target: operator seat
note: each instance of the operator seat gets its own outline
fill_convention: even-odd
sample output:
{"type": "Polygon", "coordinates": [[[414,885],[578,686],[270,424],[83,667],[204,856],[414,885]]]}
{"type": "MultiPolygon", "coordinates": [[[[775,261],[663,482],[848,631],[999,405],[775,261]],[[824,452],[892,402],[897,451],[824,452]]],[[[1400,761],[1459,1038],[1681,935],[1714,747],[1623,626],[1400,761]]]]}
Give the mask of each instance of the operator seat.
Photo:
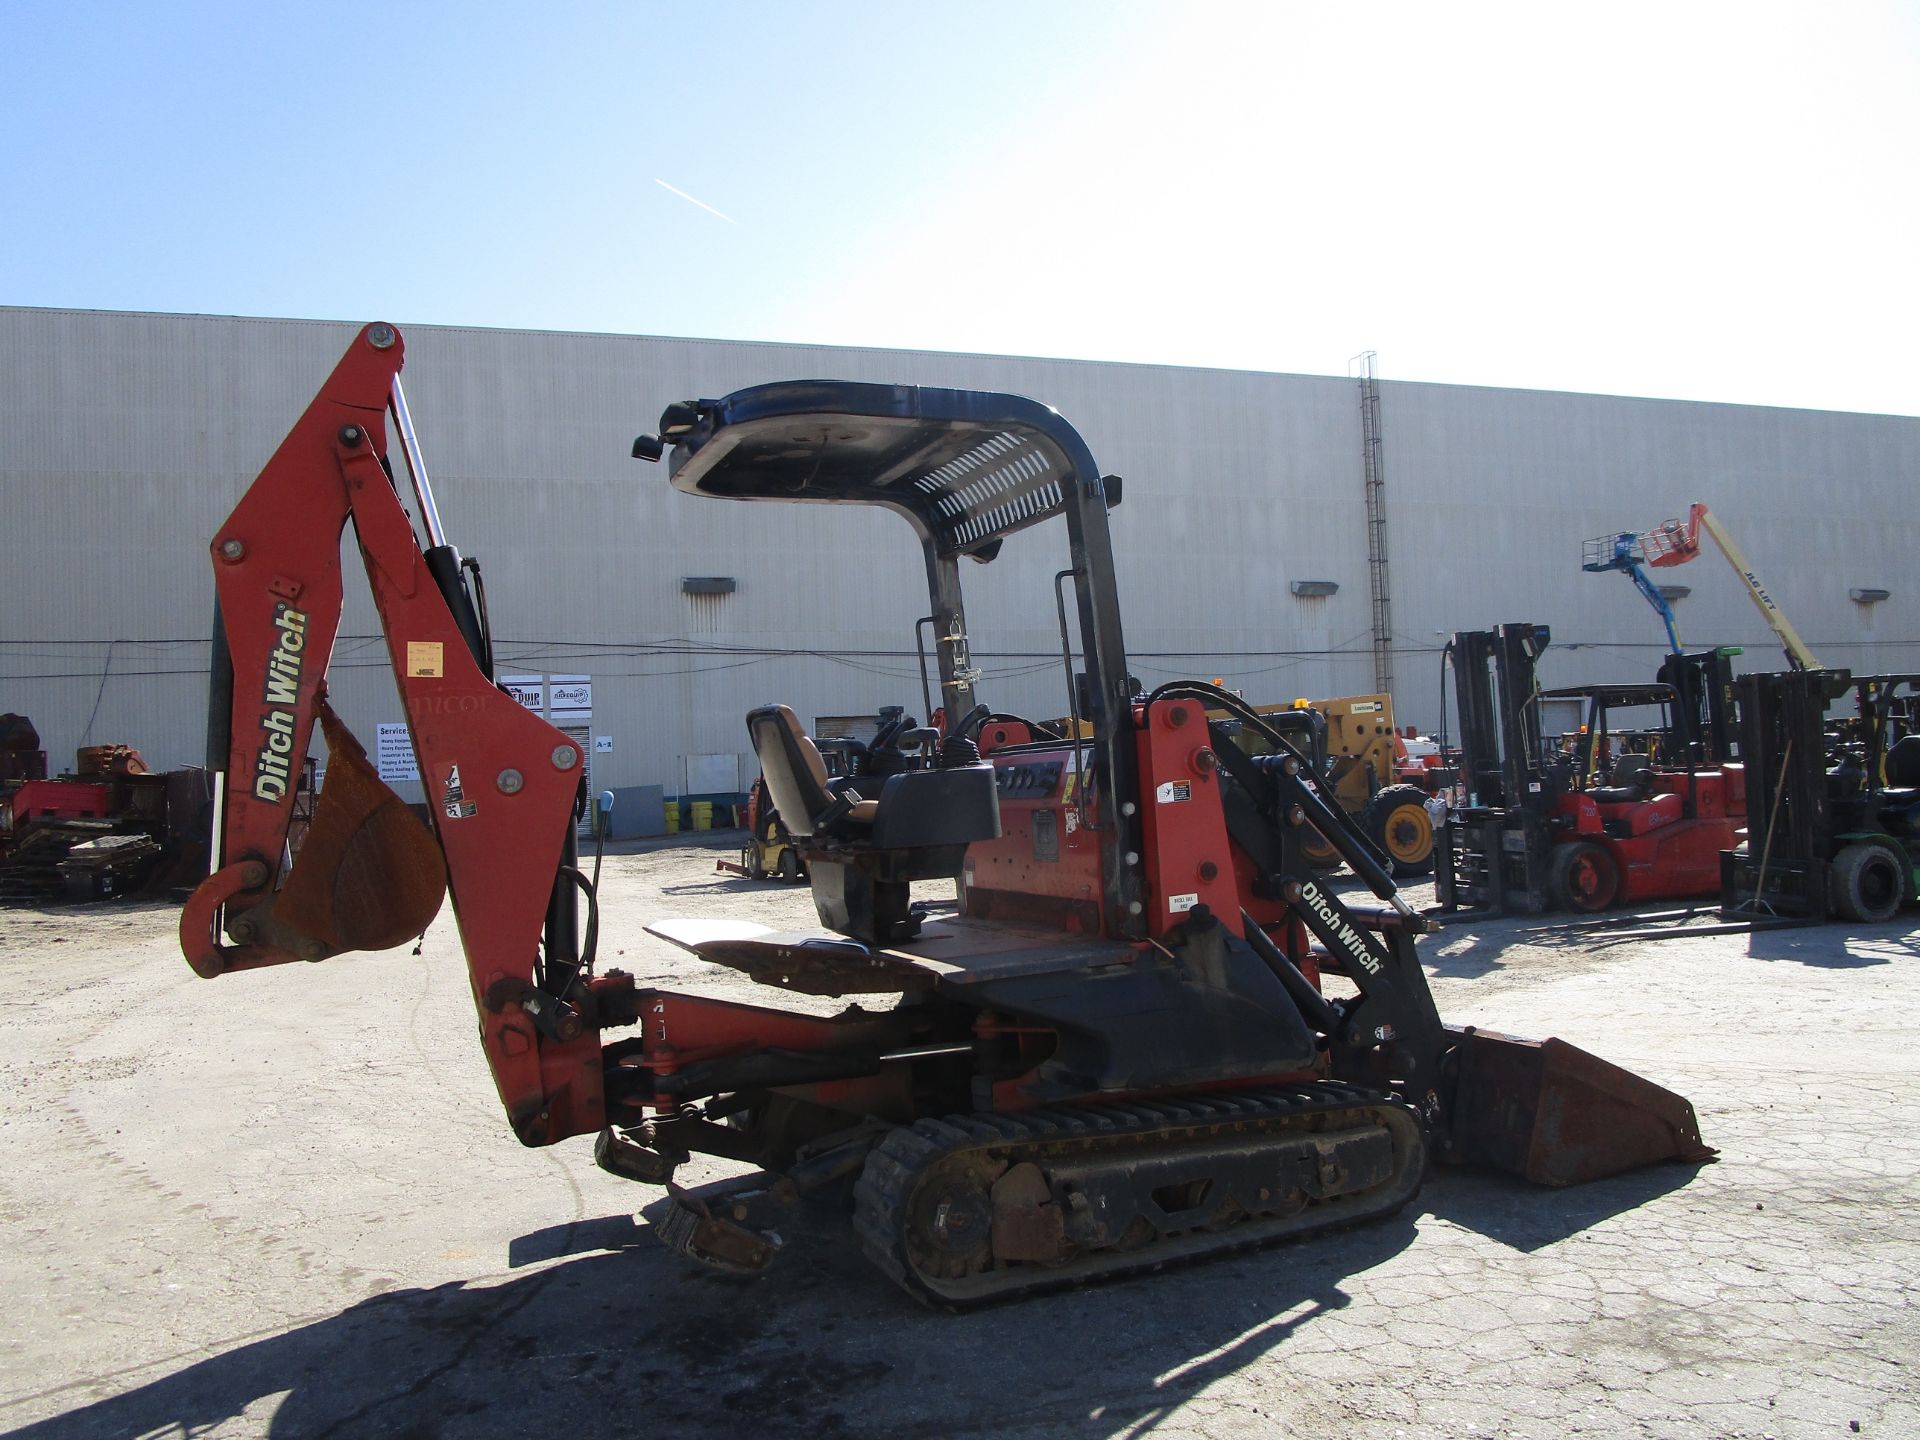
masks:
{"type": "Polygon", "coordinates": [[[1905,735],[1887,749],[1884,768],[1886,787],[1880,794],[1879,821],[1892,834],[1910,836],[1920,830],[1920,733],[1905,735]]]}
{"type": "Polygon", "coordinates": [[[757,708],[747,716],[748,730],[774,806],[790,833],[796,836],[857,834],[862,827],[870,830],[879,810],[878,799],[865,799],[833,789],[821,753],[789,707],[779,704],[757,708]]]}
{"type": "Polygon", "coordinates": [[[1902,737],[1888,749],[1885,764],[1886,781],[1890,790],[1913,791],[1920,788],[1920,732],[1902,737]]]}
{"type": "Polygon", "coordinates": [[[848,779],[831,782],[817,746],[804,732],[790,707],[769,704],[747,714],[747,725],[773,803],[807,860],[812,893],[822,923],[842,934],[867,943],[889,944],[912,938],[921,924],[909,901],[911,881],[957,877],[969,843],[1001,835],[996,774],[971,744],[941,746],[936,768],[908,770],[885,777],[878,798],[863,798],[848,779]]]}
{"type": "Polygon", "coordinates": [[[1627,752],[1618,757],[1610,777],[1612,784],[1590,790],[1589,797],[1597,804],[1612,804],[1636,802],[1646,799],[1651,791],[1654,776],[1647,755],[1637,752],[1627,752]]]}

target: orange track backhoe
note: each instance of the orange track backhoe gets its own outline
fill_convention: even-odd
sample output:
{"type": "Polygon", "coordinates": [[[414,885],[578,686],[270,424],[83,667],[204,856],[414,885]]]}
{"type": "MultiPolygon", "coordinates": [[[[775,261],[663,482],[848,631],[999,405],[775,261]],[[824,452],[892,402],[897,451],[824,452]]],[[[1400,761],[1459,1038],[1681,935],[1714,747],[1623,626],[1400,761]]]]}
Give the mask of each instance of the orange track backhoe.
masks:
{"type": "Polygon", "coordinates": [[[1156,1266],[1389,1214],[1416,1193],[1429,1158],[1492,1163],[1550,1184],[1573,1183],[1656,1161],[1707,1157],[1687,1101],[1570,1046],[1444,1026],[1414,948],[1424,925],[1298,755],[1249,756],[1217,734],[1205,711],[1240,702],[1198,681],[1140,694],[1128,676],[1107,523],[1120,492],[1059,414],[1017,396],[833,382],[791,382],[670,406],[636,455],[671,453],[671,483],[692,496],[881,505],[906,518],[925,557],[945,727],[871,797],[836,786],[789,710],[771,705],[747,718],[774,801],[806,857],[823,930],[777,935],[722,920],[659,931],[775,988],[868,1000],[830,1016],[650,988],[598,963],[596,899],[572,852],[583,773],[578,746],[493,684],[487,628],[437,514],[399,384],[401,337],[369,325],[211,544],[219,596],[214,752],[225,781],[213,873],[184,911],[186,957],[203,976],[392,945],[421,931],[450,890],[489,1062],[511,1127],[530,1146],[587,1134],[611,1172],[669,1188],[661,1238],[691,1256],[736,1271],[764,1268],[780,1243],[769,1216],[798,1193],[842,1187],[863,1249],[880,1269],[917,1297],[952,1307],[1156,1266]],[[1055,585],[1075,739],[1065,740],[977,704],[959,561],[990,561],[1016,532],[1059,520],[1069,548],[1055,585]],[[382,785],[324,703],[323,673],[341,609],[340,534],[351,519],[381,616],[434,823],[427,829],[382,785]],[[299,862],[281,873],[292,784],[317,719],[333,757],[299,862]],[[1328,837],[1383,904],[1361,907],[1327,889],[1301,850],[1310,828],[1328,837]],[[760,1173],[696,1192],[671,1186],[675,1167],[694,1152],[745,1161],[760,1173]],[[415,492],[423,546],[396,489],[389,415],[415,492]],[[912,881],[955,876],[956,906],[912,905],[912,881]],[[1322,993],[1322,973],[1342,976],[1344,997],[1322,993]]]}

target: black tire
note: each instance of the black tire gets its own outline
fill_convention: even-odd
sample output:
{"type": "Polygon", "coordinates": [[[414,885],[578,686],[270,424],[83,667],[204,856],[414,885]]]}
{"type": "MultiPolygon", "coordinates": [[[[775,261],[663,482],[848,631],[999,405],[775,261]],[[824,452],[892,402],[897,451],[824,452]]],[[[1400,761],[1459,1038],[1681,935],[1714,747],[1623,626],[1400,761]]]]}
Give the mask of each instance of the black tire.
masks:
{"type": "Polygon", "coordinates": [[[1549,876],[1550,894],[1561,908],[1579,913],[1595,913],[1607,909],[1619,899],[1621,889],[1619,869],[1612,855],[1604,846],[1591,842],[1575,842],[1559,846],[1553,851],[1549,876]]]}
{"type": "Polygon", "coordinates": [[[1304,858],[1316,871],[1327,872],[1337,869],[1344,863],[1340,855],[1315,826],[1308,825],[1304,828],[1302,843],[1304,858]]]}
{"type": "Polygon", "coordinates": [[[774,873],[766,863],[767,855],[781,843],[778,817],[762,820],[758,832],[748,844],[748,868],[750,877],[756,880],[770,879],[774,873]]]}
{"type": "Polygon", "coordinates": [[[1855,922],[1880,923],[1893,919],[1908,894],[1909,879],[1904,862],[1890,847],[1870,842],[1854,842],[1843,847],[1833,861],[1830,871],[1830,888],[1833,907],[1842,918],[1855,922]]]}
{"type": "Polygon", "coordinates": [[[1428,796],[1415,785],[1397,784],[1382,789],[1370,799],[1361,817],[1362,826],[1368,836],[1387,858],[1396,877],[1413,877],[1430,873],[1434,866],[1434,826],[1425,804],[1428,796]]]}
{"type": "Polygon", "coordinates": [[[797,883],[802,877],[798,853],[790,844],[789,845],[783,848],[778,866],[778,872],[782,880],[791,883],[797,883]]]}

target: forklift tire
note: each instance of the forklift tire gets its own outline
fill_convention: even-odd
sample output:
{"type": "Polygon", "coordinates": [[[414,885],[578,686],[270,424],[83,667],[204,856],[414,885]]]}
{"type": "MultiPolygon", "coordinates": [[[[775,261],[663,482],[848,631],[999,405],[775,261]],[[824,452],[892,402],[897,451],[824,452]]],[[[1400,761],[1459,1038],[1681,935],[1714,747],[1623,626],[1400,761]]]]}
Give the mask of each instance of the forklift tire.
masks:
{"type": "Polygon", "coordinates": [[[1434,830],[1431,816],[1426,808],[1427,795],[1412,784],[1396,784],[1383,789],[1371,798],[1361,816],[1361,823],[1367,835],[1390,861],[1393,875],[1402,878],[1429,874],[1434,866],[1434,830]]]}
{"type": "Polygon", "coordinates": [[[802,877],[797,851],[789,845],[783,848],[779,862],[778,871],[780,878],[787,883],[797,883],[802,877]]]}
{"type": "Polygon", "coordinates": [[[1909,892],[1909,876],[1899,856],[1886,846],[1863,841],[1844,845],[1831,864],[1830,885],[1833,907],[1845,920],[1877,924],[1893,919],[1909,892]]]}
{"type": "Polygon", "coordinates": [[[764,863],[764,852],[756,842],[748,845],[746,853],[746,867],[749,878],[757,881],[767,879],[769,873],[764,863]]]}
{"type": "Polygon", "coordinates": [[[1612,906],[1620,895],[1620,873],[1612,855],[1604,846],[1591,842],[1576,842],[1557,846],[1552,855],[1549,878],[1550,894],[1562,909],[1582,913],[1596,913],[1612,906]]]}

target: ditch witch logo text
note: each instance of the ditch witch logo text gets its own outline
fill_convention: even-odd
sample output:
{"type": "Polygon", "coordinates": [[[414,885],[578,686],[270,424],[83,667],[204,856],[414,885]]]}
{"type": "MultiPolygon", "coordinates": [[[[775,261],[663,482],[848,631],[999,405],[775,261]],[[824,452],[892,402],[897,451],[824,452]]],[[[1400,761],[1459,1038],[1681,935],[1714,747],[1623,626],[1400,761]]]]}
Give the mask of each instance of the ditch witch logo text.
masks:
{"type": "Polygon", "coordinates": [[[264,699],[267,709],[261,717],[262,744],[257,754],[252,794],[265,802],[282,801],[291,787],[295,758],[293,754],[298,697],[303,667],[308,615],[283,603],[276,605],[274,646],[267,660],[264,699]]]}

